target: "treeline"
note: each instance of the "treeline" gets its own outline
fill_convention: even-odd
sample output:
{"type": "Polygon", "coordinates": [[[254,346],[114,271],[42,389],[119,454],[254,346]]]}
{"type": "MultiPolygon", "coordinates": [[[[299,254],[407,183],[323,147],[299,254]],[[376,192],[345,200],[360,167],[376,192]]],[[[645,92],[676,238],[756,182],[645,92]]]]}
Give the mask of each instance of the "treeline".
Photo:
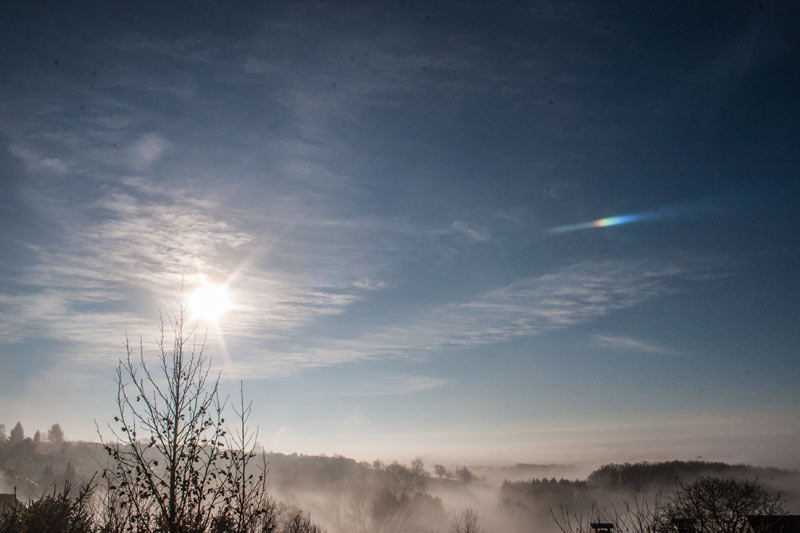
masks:
{"type": "Polygon", "coordinates": [[[451,470],[439,464],[433,466],[432,472],[420,459],[416,459],[406,466],[396,461],[387,464],[379,460],[358,462],[353,459],[339,455],[329,456],[319,455],[287,454],[268,452],[265,456],[269,465],[270,477],[270,484],[283,490],[333,488],[344,485],[349,486],[378,483],[388,485],[410,484],[417,488],[425,488],[430,484],[466,484],[478,479],[467,466],[456,466],[451,470]]]}
{"type": "MultiPolygon", "coordinates": [[[[399,486],[405,483],[423,489],[432,483],[457,485],[472,482],[477,478],[467,466],[454,466],[451,470],[439,465],[430,468],[417,459],[409,465],[403,465],[397,462],[385,463],[379,460],[371,462],[359,461],[339,455],[331,456],[264,452],[264,458],[268,466],[270,487],[283,492],[315,490],[330,491],[364,485],[399,486]]],[[[65,480],[74,485],[89,480],[107,461],[107,455],[101,443],[63,440],[63,431],[61,439],[36,441],[28,437],[13,443],[7,439],[0,441],[0,479],[5,479],[6,487],[0,488],[0,492],[16,487],[22,498],[37,497],[52,490],[55,485],[59,489],[65,480]]]]}
{"type": "Polygon", "coordinates": [[[672,486],[679,480],[692,480],[703,476],[727,478],[733,477],[750,478],[756,478],[767,481],[791,473],[775,468],[765,468],[742,464],[732,465],[720,462],[690,461],[650,462],[615,464],[607,464],[592,472],[587,478],[588,484],[607,490],[621,490],[635,492],[639,492],[655,488],[672,486]]]}
{"type": "Polygon", "coordinates": [[[559,506],[564,505],[572,507],[585,507],[595,504],[598,496],[596,488],[590,486],[589,481],[559,479],[552,478],[548,479],[534,479],[527,481],[504,482],[501,488],[501,498],[505,506],[529,509],[533,506],[559,506]]]}
{"type": "Polygon", "coordinates": [[[22,498],[38,497],[58,486],[63,486],[65,482],[73,485],[82,479],[86,479],[97,470],[97,445],[65,441],[60,423],[53,424],[46,433],[46,437],[42,438],[42,432],[36,431],[32,436],[26,436],[22,423],[18,422],[7,435],[4,424],[0,424],[0,492],[16,490],[17,494],[22,498]]]}
{"type": "Polygon", "coordinates": [[[27,436],[21,422],[17,422],[7,435],[5,424],[0,424],[0,461],[10,456],[32,453],[39,446],[45,444],[50,449],[56,446],[62,445],[64,441],[64,433],[59,423],[53,424],[48,430],[45,439],[39,430],[35,431],[32,437],[27,436]]]}
{"type": "Polygon", "coordinates": [[[784,477],[796,475],[796,473],[775,468],[758,467],[742,464],[731,465],[723,462],[689,461],[677,461],[612,464],[604,465],[590,473],[585,480],[574,480],[549,478],[533,479],[526,481],[504,481],[502,490],[507,493],[513,492],[538,496],[552,495],[561,498],[565,497],[569,499],[578,494],[589,494],[600,491],[605,492],[622,492],[639,493],[655,489],[669,488],[675,485],[677,481],[689,481],[702,477],[759,479],[767,482],[784,477]]]}
{"type": "Polygon", "coordinates": [[[636,509],[640,517],[645,515],[654,520],[661,519],[653,514],[653,508],[678,491],[714,483],[707,481],[741,483],[755,480],[764,486],[765,493],[779,495],[779,501],[792,500],[794,495],[786,492],[786,487],[797,486],[800,476],[797,472],[739,464],[733,465],[720,462],[690,461],[647,462],[604,465],[590,473],[585,480],[579,480],[536,478],[525,481],[504,481],[501,488],[501,503],[506,512],[518,515],[520,520],[545,523],[554,519],[554,513],[558,514],[562,524],[569,518],[580,523],[579,517],[603,516],[610,521],[625,520],[621,508],[630,511],[630,505],[650,505],[651,509],[636,509]]]}

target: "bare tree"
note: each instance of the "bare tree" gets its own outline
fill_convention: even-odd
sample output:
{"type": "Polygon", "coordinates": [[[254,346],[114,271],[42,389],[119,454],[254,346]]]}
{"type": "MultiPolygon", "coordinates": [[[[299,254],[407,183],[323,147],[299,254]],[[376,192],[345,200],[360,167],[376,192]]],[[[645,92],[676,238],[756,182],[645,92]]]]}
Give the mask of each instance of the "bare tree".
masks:
{"type": "Polygon", "coordinates": [[[580,511],[571,512],[563,506],[556,511],[551,508],[550,512],[557,527],[564,533],[589,533],[591,521],[615,523],[617,533],[674,533],[676,519],[688,521],[694,533],[739,533],[746,529],[748,515],[781,515],[786,513],[781,495],[766,489],[758,481],[702,477],[690,483],[678,482],[675,489],[667,500],[663,502],[659,493],[651,497],[634,497],[633,502],[624,502],[619,506],[613,504],[601,510],[593,506],[588,512],[580,511]]]}
{"type": "Polygon", "coordinates": [[[258,434],[257,430],[253,431],[248,424],[252,408],[252,402],[245,403],[243,387],[240,381],[240,400],[238,406],[232,406],[237,417],[238,427],[236,431],[229,432],[225,437],[225,445],[230,453],[228,466],[225,471],[224,498],[225,508],[215,520],[215,528],[226,532],[245,533],[253,532],[268,533],[275,531],[278,526],[278,511],[276,503],[268,496],[266,484],[268,469],[265,453],[260,453],[260,463],[255,465],[251,463],[259,456],[255,453],[258,434]]]}
{"type": "Polygon", "coordinates": [[[385,467],[385,471],[388,472],[391,479],[394,496],[398,499],[405,498],[415,491],[424,489],[428,479],[418,471],[410,469],[394,460],[390,465],[385,467]]]}
{"type": "Polygon", "coordinates": [[[594,520],[600,521],[600,513],[593,505],[589,511],[581,510],[571,512],[566,506],[560,505],[557,511],[550,507],[550,513],[557,527],[564,533],[587,533],[591,531],[590,523],[594,520]]]}
{"type": "MultiPolygon", "coordinates": [[[[663,507],[661,493],[657,492],[652,496],[634,496],[632,501],[626,501],[620,506],[611,504],[611,513],[605,520],[615,523],[618,533],[653,533],[662,528],[663,516],[663,507]]],[[[671,523],[669,533],[674,533],[674,527],[671,523]]]]}
{"type": "Polygon", "coordinates": [[[470,471],[468,467],[464,466],[456,469],[455,474],[458,479],[466,483],[470,483],[474,478],[474,474],[470,471]]]}
{"type": "Polygon", "coordinates": [[[298,510],[292,510],[286,518],[280,533],[324,533],[323,529],[312,521],[309,514],[303,512],[298,510]]]}
{"type": "Polygon", "coordinates": [[[781,515],[786,513],[781,494],[767,490],[758,480],[720,479],[708,477],[701,477],[691,483],[679,483],[673,497],[664,507],[661,514],[661,531],[667,531],[673,519],[686,518],[693,520],[693,528],[696,533],[738,533],[746,529],[748,515],[781,515]]]}
{"type": "Polygon", "coordinates": [[[481,533],[481,530],[478,524],[478,513],[473,509],[468,507],[460,512],[452,514],[450,522],[450,533],[481,533]]]}
{"type": "Polygon", "coordinates": [[[372,533],[401,533],[405,531],[408,523],[411,518],[408,505],[409,499],[405,492],[399,499],[392,491],[385,489],[374,494],[370,500],[370,526],[368,530],[372,533]]]}
{"type": "Polygon", "coordinates": [[[421,458],[417,458],[412,461],[411,466],[411,470],[414,475],[421,479],[426,479],[429,475],[425,469],[424,463],[421,458]]]}
{"type": "Polygon", "coordinates": [[[205,530],[209,528],[217,508],[224,496],[224,472],[219,463],[228,453],[223,449],[225,434],[223,413],[224,405],[218,398],[218,379],[209,379],[210,362],[205,355],[205,339],[198,341],[193,329],[188,329],[185,320],[185,309],[181,301],[177,316],[162,318],[157,364],[152,368],[146,360],[141,339],[136,348],[126,339],[126,358],[119,363],[116,376],[117,390],[115,425],[108,426],[116,441],[103,444],[113,463],[113,469],[105,474],[113,479],[108,488],[117,493],[115,504],[129,514],[131,529],[139,531],[162,531],[170,533],[205,530]],[[167,340],[166,327],[171,330],[167,340]]]}

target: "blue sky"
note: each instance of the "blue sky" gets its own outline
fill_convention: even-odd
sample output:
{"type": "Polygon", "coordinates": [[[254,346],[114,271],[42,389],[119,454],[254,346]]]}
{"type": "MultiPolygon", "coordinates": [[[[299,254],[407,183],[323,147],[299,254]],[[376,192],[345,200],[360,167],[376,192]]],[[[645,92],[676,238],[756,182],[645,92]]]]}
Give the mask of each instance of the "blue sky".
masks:
{"type": "Polygon", "coordinates": [[[95,420],[110,419],[114,396],[113,373],[127,333],[153,348],[160,310],[173,311],[183,277],[187,294],[204,282],[226,284],[232,307],[216,323],[201,321],[227,391],[243,378],[267,449],[371,458],[450,457],[457,460],[551,462],[704,457],[797,467],[800,419],[798,183],[800,62],[796,7],[783,3],[713,5],[565,2],[447,4],[411,1],[379,4],[285,3],[224,5],[215,3],[35,5],[5,3],[0,18],[0,294],[0,424],[22,420],[30,430],[61,421],[69,437],[93,439],[95,420]],[[628,224],[558,231],[600,219],[637,214],[628,224]]]}

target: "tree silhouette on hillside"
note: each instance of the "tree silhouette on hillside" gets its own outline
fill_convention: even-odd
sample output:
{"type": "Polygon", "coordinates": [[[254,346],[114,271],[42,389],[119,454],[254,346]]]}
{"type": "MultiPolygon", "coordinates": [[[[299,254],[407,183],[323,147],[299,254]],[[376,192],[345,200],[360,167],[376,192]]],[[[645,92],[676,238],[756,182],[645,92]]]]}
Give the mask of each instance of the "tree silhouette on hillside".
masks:
{"type": "Polygon", "coordinates": [[[225,425],[226,401],[219,397],[219,377],[210,376],[211,362],[206,355],[205,338],[199,338],[185,320],[186,310],[181,301],[178,314],[162,319],[160,340],[154,364],[148,363],[141,339],[137,347],[126,341],[126,358],[119,363],[116,374],[117,394],[116,403],[117,413],[109,427],[115,441],[103,442],[114,466],[104,474],[109,480],[110,501],[113,505],[112,516],[126,516],[125,530],[161,531],[167,533],[218,531],[241,533],[256,531],[268,533],[277,527],[276,506],[266,493],[266,463],[254,471],[250,460],[254,458],[255,437],[247,426],[251,406],[245,403],[242,393],[239,409],[234,408],[241,425],[239,432],[229,433],[225,425]]]}

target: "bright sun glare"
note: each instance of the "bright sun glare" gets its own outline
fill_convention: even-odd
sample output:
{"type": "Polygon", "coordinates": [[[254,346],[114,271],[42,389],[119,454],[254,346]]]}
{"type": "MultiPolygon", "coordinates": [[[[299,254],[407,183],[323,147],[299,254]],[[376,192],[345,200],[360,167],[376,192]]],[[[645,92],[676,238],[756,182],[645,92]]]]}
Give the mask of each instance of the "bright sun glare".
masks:
{"type": "Polygon", "coordinates": [[[229,308],[230,302],[226,290],[224,286],[210,283],[207,283],[194,290],[189,299],[189,308],[194,318],[213,321],[217,321],[222,314],[229,308]]]}

